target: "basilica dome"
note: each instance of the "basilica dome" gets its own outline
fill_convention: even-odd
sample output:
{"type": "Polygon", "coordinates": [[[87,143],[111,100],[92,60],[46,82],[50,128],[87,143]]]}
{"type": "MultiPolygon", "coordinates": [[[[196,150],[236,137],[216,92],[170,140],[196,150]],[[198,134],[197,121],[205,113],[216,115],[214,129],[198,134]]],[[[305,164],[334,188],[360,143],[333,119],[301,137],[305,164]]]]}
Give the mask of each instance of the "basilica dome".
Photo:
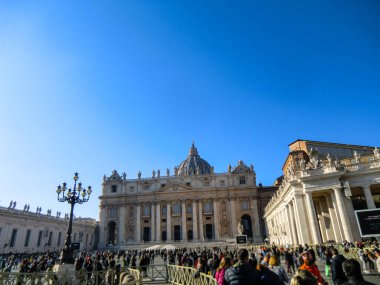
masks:
{"type": "Polygon", "coordinates": [[[196,148],[193,143],[188,154],[188,156],[178,167],[177,172],[178,170],[178,175],[182,175],[184,176],[198,174],[210,174],[213,172],[212,168],[209,163],[200,157],[196,148]]]}

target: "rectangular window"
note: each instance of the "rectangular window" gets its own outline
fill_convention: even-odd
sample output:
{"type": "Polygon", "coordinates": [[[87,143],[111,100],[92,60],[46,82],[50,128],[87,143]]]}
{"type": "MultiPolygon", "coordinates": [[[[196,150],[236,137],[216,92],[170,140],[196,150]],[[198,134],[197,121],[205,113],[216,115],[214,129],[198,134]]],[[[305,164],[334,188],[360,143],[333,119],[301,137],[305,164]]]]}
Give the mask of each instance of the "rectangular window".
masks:
{"type": "Polygon", "coordinates": [[[190,205],[189,203],[187,206],[187,214],[192,214],[192,209],[193,211],[192,207],[191,203],[190,205]]]}
{"type": "Polygon", "coordinates": [[[175,203],[177,204],[174,204],[172,208],[173,208],[173,215],[177,216],[180,215],[181,215],[181,205],[179,203],[175,203]]]}
{"type": "Polygon", "coordinates": [[[190,186],[189,187],[191,186],[190,182],[186,182],[186,186],[190,186]]]}
{"type": "Polygon", "coordinates": [[[134,186],[130,186],[129,188],[130,192],[134,192],[134,186]]]}
{"type": "Polygon", "coordinates": [[[43,231],[39,231],[37,245],[37,247],[40,247],[41,245],[42,238],[43,234],[43,231]]]}
{"type": "Polygon", "coordinates": [[[205,214],[212,214],[212,203],[210,202],[206,202],[204,205],[204,210],[205,214]]]}
{"type": "Polygon", "coordinates": [[[249,201],[245,200],[243,201],[242,202],[242,206],[241,204],[242,211],[248,211],[249,209],[249,201]]]}
{"type": "Polygon", "coordinates": [[[239,182],[241,185],[246,183],[245,178],[245,176],[241,176],[239,180],[239,182]]]}
{"type": "Polygon", "coordinates": [[[167,210],[166,206],[163,206],[162,209],[162,216],[166,216],[167,214],[167,210]]]}
{"type": "Polygon", "coordinates": [[[58,237],[57,246],[60,246],[62,234],[62,232],[59,232],[58,237]]]}
{"type": "Polygon", "coordinates": [[[220,186],[225,186],[225,181],[223,180],[220,181],[220,186]]]}
{"type": "Polygon", "coordinates": [[[27,230],[26,237],[24,245],[24,247],[28,247],[29,245],[31,233],[31,230],[27,230]]]}
{"type": "Polygon", "coordinates": [[[51,244],[53,232],[51,232],[53,231],[49,232],[49,236],[47,245],[50,246],[51,246],[51,244]]]}
{"type": "Polygon", "coordinates": [[[116,218],[116,208],[110,208],[109,211],[109,218],[116,218]]]}
{"type": "Polygon", "coordinates": [[[112,185],[111,188],[111,192],[113,193],[117,192],[117,185],[112,185]]]}
{"type": "Polygon", "coordinates": [[[143,216],[146,217],[150,217],[150,205],[144,205],[143,212],[143,216]]]}
{"type": "Polygon", "coordinates": [[[161,184],[161,188],[164,188],[166,185],[167,184],[161,184]]]}
{"type": "Polygon", "coordinates": [[[93,235],[92,233],[90,240],[90,245],[94,244],[93,243],[93,235]]]}
{"type": "Polygon", "coordinates": [[[16,242],[17,234],[18,230],[17,229],[13,229],[12,232],[11,241],[10,243],[10,247],[14,247],[16,242]]]}

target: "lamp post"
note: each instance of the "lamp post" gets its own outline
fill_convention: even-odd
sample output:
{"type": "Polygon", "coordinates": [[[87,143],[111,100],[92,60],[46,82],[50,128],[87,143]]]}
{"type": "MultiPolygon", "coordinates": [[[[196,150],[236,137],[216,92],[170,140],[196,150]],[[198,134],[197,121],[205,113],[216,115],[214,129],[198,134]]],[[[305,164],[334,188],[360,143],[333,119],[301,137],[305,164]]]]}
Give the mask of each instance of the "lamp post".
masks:
{"type": "Polygon", "coordinates": [[[75,204],[81,204],[87,202],[89,199],[92,191],[90,186],[88,186],[87,190],[82,187],[82,183],[79,182],[77,187],[77,180],[79,179],[77,171],[74,175],[74,185],[73,189],[69,188],[67,192],[66,182],[58,186],[56,191],[58,195],[58,202],[66,202],[71,205],[70,213],[69,222],[66,239],[65,240],[65,246],[62,250],[61,255],[61,263],[70,264],[74,264],[75,260],[74,255],[74,251],[72,248],[71,238],[73,217],[73,212],[75,204]]]}

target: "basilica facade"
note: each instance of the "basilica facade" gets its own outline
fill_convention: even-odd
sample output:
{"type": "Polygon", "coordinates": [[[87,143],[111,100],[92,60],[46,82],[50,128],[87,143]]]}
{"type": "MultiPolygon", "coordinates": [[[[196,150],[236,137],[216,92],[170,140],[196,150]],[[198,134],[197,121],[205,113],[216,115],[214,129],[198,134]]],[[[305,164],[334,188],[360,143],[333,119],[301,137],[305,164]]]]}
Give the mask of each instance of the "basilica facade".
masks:
{"type": "Polygon", "coordinates": [[[256,184],[256,175],[253,165],[248,166],[240,159],[235,167],[228,165],[226,173],[215,173],[214,168],[198,154],[197,149],[193,143],[190,149],[187,158],[175,167],[172,176],[168,168],[163,174],[160,170],[152,171],[152,176],[143,178],[139,171],[136,179],[127,179],[125,172],[120,175],[115,169],[110,176],[103,176],[102,193],[100,197],[100,218],[99,247],[103,247],[111,244],[119,246],[147,242],[155,243],[168,242],[185,242],[222,241],[231,240],[240,234],[246,235],[251,242],[261,242],[266,236],[266,229],[263,218],[264,208],[277,187],[273,186],[265,187],[256,184]]]}
{"type": "Polygon", "coordinates": [[[365,237],[360,230],[359,223],[355,211],[380,209],[380,150],[375,147],[302,140],[297,140],[289,145],[290,151],[283,166],[283,176],[277,180],[279,188],[268,204],[265,209],[265,219],[268,228],[270,241],[279,244],[315,244],[333,240],[337,242],[348,241],[360,241],[365,237]]]}

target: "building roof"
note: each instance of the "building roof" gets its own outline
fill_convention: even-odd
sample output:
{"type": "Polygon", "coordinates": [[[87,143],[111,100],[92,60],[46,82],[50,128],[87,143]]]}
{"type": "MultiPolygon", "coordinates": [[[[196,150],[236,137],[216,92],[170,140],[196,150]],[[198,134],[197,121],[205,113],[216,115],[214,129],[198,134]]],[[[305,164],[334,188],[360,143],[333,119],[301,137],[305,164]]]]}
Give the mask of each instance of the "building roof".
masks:
{"type": "Polygon", "coordinates": [[[196,148],[193,142],[188,154],[188,157],[183,161],[181,163],[178,167],[178,175],[185,175],[183,176],[198,174],[211,174],[212,172],[212,168],[209,163],[200,157],[196,148]]]}

